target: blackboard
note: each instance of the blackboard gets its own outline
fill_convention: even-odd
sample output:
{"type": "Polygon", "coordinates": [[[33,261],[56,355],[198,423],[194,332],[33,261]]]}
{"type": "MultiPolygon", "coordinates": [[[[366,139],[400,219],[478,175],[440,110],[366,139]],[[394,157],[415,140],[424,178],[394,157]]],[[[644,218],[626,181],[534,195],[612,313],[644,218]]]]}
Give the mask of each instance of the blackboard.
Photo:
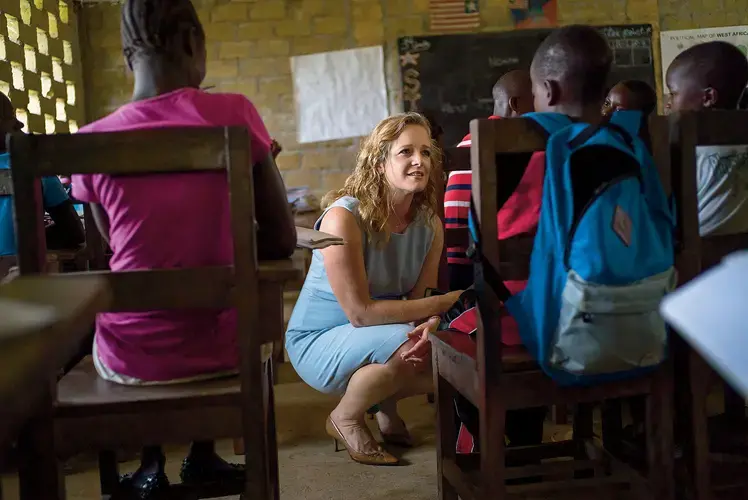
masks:
{"type": "MultiPolygon", "coordinates": [[[[492,87],[502,74],[515,69],[529,69],[534,53],[542,41],[552,30],[542,29],[492,33],[399,38],[398,44],[405,110],[427,112],[433,115],[444,130],[444,142],[447,147],[458,143],[467,132],[470,120],[489,116],[493,110],[492,87]]],[[[655,88],[655,81],[652,51],[652,26],[648,24],[604,26],[598,28],[606,38],[615,56],[609,86],[626,79],[643,80],[655,88]]]]}

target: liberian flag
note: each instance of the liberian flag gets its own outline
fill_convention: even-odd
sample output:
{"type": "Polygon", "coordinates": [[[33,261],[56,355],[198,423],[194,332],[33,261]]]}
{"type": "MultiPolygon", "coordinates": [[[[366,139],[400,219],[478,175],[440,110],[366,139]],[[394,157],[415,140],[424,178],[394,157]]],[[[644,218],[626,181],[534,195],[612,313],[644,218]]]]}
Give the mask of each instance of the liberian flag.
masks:
{"type": "Polygon", "coordinates": [[[466,31],[480,27],[479,0],[430,0],[430,29],[433,31],[466,31]]]}

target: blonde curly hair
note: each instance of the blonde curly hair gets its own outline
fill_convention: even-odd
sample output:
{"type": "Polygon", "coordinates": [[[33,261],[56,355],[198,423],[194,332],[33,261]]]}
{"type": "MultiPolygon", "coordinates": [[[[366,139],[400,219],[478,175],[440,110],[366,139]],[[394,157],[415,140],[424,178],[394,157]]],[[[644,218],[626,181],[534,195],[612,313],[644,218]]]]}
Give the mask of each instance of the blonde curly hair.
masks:
{"type": "MultiPolygon", "coordinates": [[[[321,207],[326,208],[339,198],[350,195],[359,201],[359,215],[365,231],[370,241],[376,240],[383,244],[388,242],[391,234],[387,222],[393,208],[392,195],[384,173],[379,167],[387,162],[392,145],[407,126],[414,125],[424,127],[431,138],[431,128],[427,118],[417,113],[409,112],[391,116],[381,121],[369,136],[363,140],[353,172],[346,180],[343,189],[330,191],[323,198],[321,207]]],[[[437,213],[437,184],[442,178],[442,155],[433,138],[431,144],[432,153],[430,159],[431,167],[426,188],[421,192],[415,194],[412,203],[414,211],[414,220],[418,218],[433,223],[437,213]]]]}

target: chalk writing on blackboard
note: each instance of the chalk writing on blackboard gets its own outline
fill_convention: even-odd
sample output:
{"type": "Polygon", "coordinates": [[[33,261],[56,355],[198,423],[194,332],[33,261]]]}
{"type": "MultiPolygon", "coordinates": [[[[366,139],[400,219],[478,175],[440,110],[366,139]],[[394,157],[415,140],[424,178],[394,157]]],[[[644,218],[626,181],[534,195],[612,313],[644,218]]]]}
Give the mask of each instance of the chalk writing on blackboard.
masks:
{"type": "Polygon", "coordinates": [[[498,68],[500,67],[519,64],[519,59],[515,57],[501,58],[503,57],[492,57],[494,56],[488,58],[489,67],[494,68],[498,68]]]}
{"type": "Polygon", "coordinates": [[[651,46],[651,41],[648,39],[615,39],[609,41],[609,46],[613,49],[627,49],[640,48],[649,49],[651,46]]]}
{"type": "Polygon", "coordinates": [[[421,92],[420,94],[421,84],[419,78],[421,73],[415,68],[409,68],[404,71],[403,76],[404,87],[403,92],[403,99],[409,105],[408,110],[413,111],[418,111],[418,104],[421,98],[421,92]]]}
{"type": "Polygon", "coordinates": [[[449,114],[454,114],[465,113],[468,109],[468,104],[455,105],[448,103],[443,103],[440,109],[442,113],[449,114]]]}
{"type": "Polygon", "coordinates": [[[409,52],[421,52],[428,51],[431,47],[431,43],[427,40],[418,40],[411,37],[404,37],[400,39],[400,53],[409,52]]]}
{"type": "Polygon", "coordinates": [[[418,63],[418,59],[420,55],[419,53],[415,53],[407,52],[407,53],[400,55],[400,62],[401,66],[407,66],[408,64],[417,65],[418,63]]]}
{"type": "Polygon", "coordinates": [[[601,33],[608,39],[623,38],[634,38],[641,37],[645,38],[651,36],[652,30],[651,25],[642,25],[644,26],[626,27],[606,27],[600,28],[601,33]]]}

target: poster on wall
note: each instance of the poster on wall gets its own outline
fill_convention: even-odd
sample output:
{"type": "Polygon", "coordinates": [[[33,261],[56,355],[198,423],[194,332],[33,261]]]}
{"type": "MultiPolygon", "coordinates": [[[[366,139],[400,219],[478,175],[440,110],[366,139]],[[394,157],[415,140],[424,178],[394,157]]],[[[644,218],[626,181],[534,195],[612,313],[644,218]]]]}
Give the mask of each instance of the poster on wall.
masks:
{"type": "Polygon", "coordinates": [[[556,27],[557,23],[557,0],[509,0],[509,6],[514,26],[519,29],[556,27]]]}
{"type": "Polygon", "coordinates": [[[291,61],[298,139],[300,143],[322,142],[368,135],[381,120],[388,116],[388,104],[385,80],[383,46],[362,48],[292,57],[291,61]]]}
{"type": "MultiPolygon", "coordinates": [[[[669,66],[672,62],[680,53],[694,45],[717,40],[727,42],[736,46],[744,55],[748,55],[748,26],[734,26],[730,27],[725,27],[698,29],[666,31],[660,32],[661,52],[661,57],[663,80],[669,66]]],[[[665,94],[669,93],[667,87],[663,81],[663,90],[665,94]]]]}

